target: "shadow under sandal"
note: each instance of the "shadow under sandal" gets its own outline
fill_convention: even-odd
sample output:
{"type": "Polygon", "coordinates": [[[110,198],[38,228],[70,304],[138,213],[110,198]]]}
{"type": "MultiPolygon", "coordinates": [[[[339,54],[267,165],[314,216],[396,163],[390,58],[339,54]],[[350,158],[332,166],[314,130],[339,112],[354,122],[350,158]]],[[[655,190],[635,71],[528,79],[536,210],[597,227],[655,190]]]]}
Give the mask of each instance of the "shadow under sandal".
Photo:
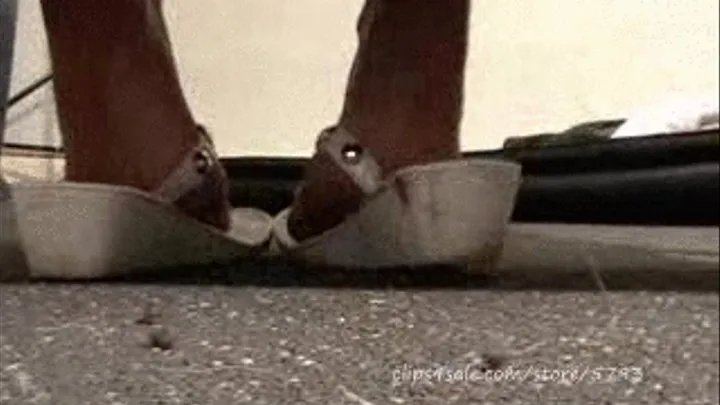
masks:
{"type": "Polygon", "coordinates": [[[286,255],[290,260],[310,265],[320,266],[367,269],[437,265],[464,265],[470,262],[486,262],[488,266],[494,265],[500,254],[520,182],[521,170],[518,164],[499,160],[479,159],[459,159],[406,167],[387,176],[383,175],[370,150],[363,148],[351,134],[342,128],[334,127],[326,130],[320,135],[316,145],[318,152],[328,154],[341,170],[348,174],[365,196],[359,210],[347,216],[341,224],[317,236],[300,241],[294,239],[288,229],[289,208],[281,212],[274,220],[271,252],[276,255],[286,255]]]}
{"type": "Polygon", "coordinates": [[[265,212],[250,208],[237,208],[230,212],[230,229],[226,232],[193,218],[202,218],[201,211],[208,204],[202,197],[214,187],[225,187],[225,174],[208,136],[203,131],[202,139],[155,192],[150,193],[126,186],[70,182],[5,184],[0,206],[0,276],[36,279],[94,279],[123,275],[138,271],[149,271],[179,266],[217,264],[256,254],[266,249],[270,238],[272,218],[265,212]]]}

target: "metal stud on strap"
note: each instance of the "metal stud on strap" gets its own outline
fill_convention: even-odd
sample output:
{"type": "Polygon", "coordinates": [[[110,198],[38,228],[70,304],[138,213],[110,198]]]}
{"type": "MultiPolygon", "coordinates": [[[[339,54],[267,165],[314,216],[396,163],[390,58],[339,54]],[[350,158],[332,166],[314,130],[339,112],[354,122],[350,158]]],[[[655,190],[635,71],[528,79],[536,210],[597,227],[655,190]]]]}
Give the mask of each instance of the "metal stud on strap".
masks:
{"type": "Polygon", "coordinates": [[[161,186],[155,190],[155,194],[167,201],[175,201],[181,197],[187,192],[196,188],[203,182],[208,174],[214,167],[218,163],[217,158],[213,151],[212,141],[203,128],[199,127],[201,138],[199,145],[187,156],[182,161],[165,180],[161,186]]]}
{"type": "Polygon", "coordinates": [[[362,147],[358,141],[345,129],[338,127],[330,127],[322,132],[318,138],[316,145],[317,150],[326,153],[331,156],[337,165],[351,177],[358,187],[366,194],[373,194],[379,189],[382,179],[382,172],[379,165],[367,148],[362,147]]]}

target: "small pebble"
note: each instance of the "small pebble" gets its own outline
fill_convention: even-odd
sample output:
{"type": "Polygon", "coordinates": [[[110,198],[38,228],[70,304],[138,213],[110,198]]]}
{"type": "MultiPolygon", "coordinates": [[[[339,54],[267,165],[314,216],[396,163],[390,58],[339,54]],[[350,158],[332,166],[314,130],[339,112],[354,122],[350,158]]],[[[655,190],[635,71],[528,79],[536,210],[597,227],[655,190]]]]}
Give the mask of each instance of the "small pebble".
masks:
{"type": "Polygon", "coordinates": [[[499,354],[491,353],[487,353],[482,355],[482,359],[483,359],[481,368],[484,370],[496,370],[501,368],[506,361],[505,357],[499,354]]]}
{"type": "Polygon", "coordinates": [[[166,351],[172,349],[174,345],[172,336],[168,328],[163,326],[156,326],[151,329],[148,333],[147,338],[148,338],[147,345],[152,349],[158,349],[162,351],[166,351]]]}
{"type": "Polygon", "coordinates": [[[315,361],[311,359],[306,359],[300,363],[302,367],[303,366],[306,367],[316,364],[316,361],[315,361]]]}

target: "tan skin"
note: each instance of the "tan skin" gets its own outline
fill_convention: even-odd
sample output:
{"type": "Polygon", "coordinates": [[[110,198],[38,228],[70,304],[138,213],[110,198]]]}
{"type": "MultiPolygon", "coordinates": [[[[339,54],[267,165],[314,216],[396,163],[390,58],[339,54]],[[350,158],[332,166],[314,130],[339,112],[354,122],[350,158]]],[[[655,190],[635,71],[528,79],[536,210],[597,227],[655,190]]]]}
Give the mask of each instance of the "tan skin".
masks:
{"type": "MultiPolygon", "coordinates": [[[[198,142],[198,132],[181,88],[159,0],[41,0],[49,41],[60,124],[67,152],[67,180],[127,185],[149,191],[155,189],[178,163],[198,142]]],[[[343,110],[338,125],[351,131],[362,145],[370,149],[386,173],[410,165],[459,157],[459,125],[462,113],[463,85],[467,43],[469,0],[367,0],[358,25],[359,45],[348,80],[343,110]]],[[[362,196],[350,180],[323,155],[316,153],[307,168],[302,192],[297,196],[290,221],[291,232],[299,239],[315,235],[341,222],[347,214],[357,210],[362,196]]],[[[226,192],[218,191],[204,194],[203,211],[184,209],[188,214],[222,229],[228,228],[226,192]]]]}

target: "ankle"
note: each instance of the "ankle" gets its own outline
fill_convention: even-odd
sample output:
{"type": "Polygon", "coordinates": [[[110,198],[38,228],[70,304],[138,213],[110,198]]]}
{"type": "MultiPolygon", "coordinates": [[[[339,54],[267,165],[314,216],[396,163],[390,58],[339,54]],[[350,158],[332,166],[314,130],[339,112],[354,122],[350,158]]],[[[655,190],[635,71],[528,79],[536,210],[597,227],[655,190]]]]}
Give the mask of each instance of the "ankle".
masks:
{"type": "Polygon", "coordinates": [[[117,142],[110,142],[99,145],[85,145],[74,143],[68,150],[66,161],[66,179],[70,181],[119,185],[134,187],[145,191],[154,191],[163,181],[199,142],[198,132],[195,130],[190,133],[186,132],[180,137],[161,137],[157,139],[176,139],[172,142],[154,143],[143,142],[138,139],[128,139],[128,137],[116,137],[117,142]]]}
{"type": "MultiPolygon", "coordinates": [[[[295,239],[302,240],[319,234],[341,223],[346,217],[359,209],[365,196],[355,183],[326,153],[316,153],[306,167],[302,188],[297,196],[288,220],[288,230],[295,239]]],[[[411,137],[396,131],[397,136],[385,136],[394,134],[368,133],[361,133],[352,133],[363,148],[367,149],[377,161],[382,173],[388,174],[407,166],[427,164],[439,161],[455,159],[461,156],[456,137],[433,138],[422,133],[411,137]]]]}
{"type": "Polygon", "coordinates": [[[459,143],[459,137],[455,131],[445,128],[418,127],[414,125],[383,123],[380,119],[374,120],[371,127],[364,127],[358,123],[356,117],[349,116],[339,125],[355,136],[363,147],[370,150],[384,172],[392,172],[408,166],[428,164],[434,162],[459,158],[461,155],[459,143]]]}

